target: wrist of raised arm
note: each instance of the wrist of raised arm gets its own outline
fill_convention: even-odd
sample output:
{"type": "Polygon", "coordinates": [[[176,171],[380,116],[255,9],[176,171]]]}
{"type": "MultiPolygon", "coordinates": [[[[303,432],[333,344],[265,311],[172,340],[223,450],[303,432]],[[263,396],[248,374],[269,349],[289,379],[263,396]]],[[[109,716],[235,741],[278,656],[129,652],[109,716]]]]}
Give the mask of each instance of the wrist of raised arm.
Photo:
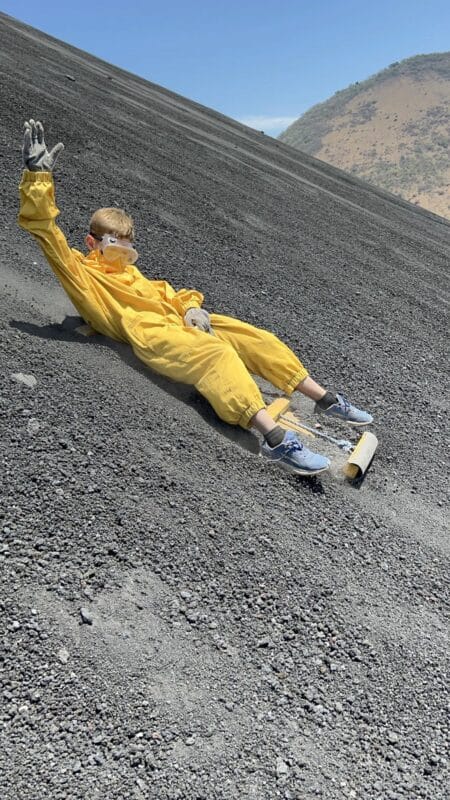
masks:
{"type": "Polygon", "coordinates": [[[53,173],[49,171],[35,171],[24,169],[22,176],[22,183],[43,183],[48,181],[53,182],[53,173]]]}

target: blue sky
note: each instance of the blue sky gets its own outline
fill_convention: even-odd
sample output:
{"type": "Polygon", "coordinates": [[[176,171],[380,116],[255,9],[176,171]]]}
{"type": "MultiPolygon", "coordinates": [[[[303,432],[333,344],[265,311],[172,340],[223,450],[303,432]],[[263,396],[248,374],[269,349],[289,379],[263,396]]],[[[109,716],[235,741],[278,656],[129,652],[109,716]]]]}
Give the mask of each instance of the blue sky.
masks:
{"type": "Polygon", "coordinates": [[[295,0],[127,0],[103,2],[48,0],[7,0],[0,5],[3,12],[134,73],[274,136],[310,107],[358,80],[362,80],[393,62],[416,54],[450,50],[450,0],[372,0],[295,0]]]}

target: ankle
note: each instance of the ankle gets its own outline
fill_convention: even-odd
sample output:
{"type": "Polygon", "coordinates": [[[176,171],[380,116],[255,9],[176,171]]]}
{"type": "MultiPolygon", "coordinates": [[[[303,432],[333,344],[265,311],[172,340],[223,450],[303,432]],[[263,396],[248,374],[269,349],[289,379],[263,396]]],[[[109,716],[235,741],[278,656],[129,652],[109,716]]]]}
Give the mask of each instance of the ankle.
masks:
{"type": "Polygon", "coordinates": [[[281,426],[275,426],[272,430],[264,434],[264,438],[267,444],[272,448],[278,446],[284,440],[285,432],[281,426]]]}
{"type": "Polygon", "coordinates": [[[321,410],[326,411],[329,407],[337,402],[336,395],[329,391],[328,390],[324,396],[321,399],[317,401],[317,405],[321,410]]]}

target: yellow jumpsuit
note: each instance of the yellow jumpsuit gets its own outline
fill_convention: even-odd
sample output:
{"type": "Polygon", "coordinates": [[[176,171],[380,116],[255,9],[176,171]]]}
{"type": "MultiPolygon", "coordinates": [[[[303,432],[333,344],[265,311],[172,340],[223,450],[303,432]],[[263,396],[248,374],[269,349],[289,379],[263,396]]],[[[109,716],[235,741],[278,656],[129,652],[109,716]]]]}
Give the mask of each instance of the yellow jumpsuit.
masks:
{"type": "Polygon", "coordinates": [[[258,387],[250,373],[261,376],[289,395],[309,373],[290,349],[272,334],[235,319],[217,314],[210,317],[215,336],[185,325],[183,319],[188,308],[201,307],[204,298],[198,291],[182,289],[177,292],[165,281],[149,280],[133,265],[118,269],[107,262],[97,249],[86,255],[69,247],[64,235],[54,221],[60,211],[56,208],[52,173],[24,171],[20,186],[21,202],[18,224],[35,237],[54,272],[82,318],[98,333],[130,343],[136,355],[153,370],[176,381],[194,385],[224,421],[247,428],[251,419],[265,404],[258,387]]]}

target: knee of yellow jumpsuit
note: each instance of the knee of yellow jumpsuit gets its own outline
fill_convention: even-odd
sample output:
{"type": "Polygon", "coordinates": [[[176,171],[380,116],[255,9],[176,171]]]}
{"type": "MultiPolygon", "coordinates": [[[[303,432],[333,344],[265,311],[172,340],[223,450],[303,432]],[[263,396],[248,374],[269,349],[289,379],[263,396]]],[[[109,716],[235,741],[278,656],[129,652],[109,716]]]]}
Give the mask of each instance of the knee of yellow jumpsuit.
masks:
{"type": "Polygon", "coordinates": [[[229,424],[248,427],[253,416],[265,406],[260,390],[237,353],[231,345],[214,336],[195,329],[181,329],[157,332],[147,346],[141,343],[133,343],[133,349],[136,355],[151,368],[173,380],[194,386],[209,402],[219,417],[229,424]]]}
{"type": "Polygon", "coordinates": [[[286,394],[290,396],[296,388],[308,375],[308,371],[292,350],[274,334],[264,329],[253,326],[240,320],[212,313],[211,318],[212,325],[217,337],[232,345],[249,371],[267,380],[286,394]]]}
{"type": "Polygon", "coordinates": [[[196,388],[209,402],[219,417],[226,422],[233,425],[239,425],[244,428],[248,428],[252,419],[258,411],[266,407],[260,391],[254,380],[237,354],[231,346],[221,343],[221,347],[214,362],[195,384],[196,388]]]}

